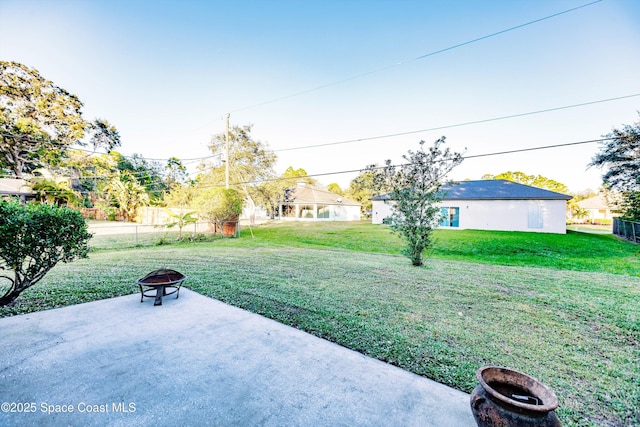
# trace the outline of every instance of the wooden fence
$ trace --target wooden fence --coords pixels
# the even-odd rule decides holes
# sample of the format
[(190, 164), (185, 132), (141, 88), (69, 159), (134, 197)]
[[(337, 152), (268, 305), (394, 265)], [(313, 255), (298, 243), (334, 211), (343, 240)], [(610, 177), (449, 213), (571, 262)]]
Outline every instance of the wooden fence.
[(613, 223), (613, 234), (617, 235), (635, 243), (640, 243), (640, 223), (638, 222), (629, 221), (618, 218), (614, 218)]

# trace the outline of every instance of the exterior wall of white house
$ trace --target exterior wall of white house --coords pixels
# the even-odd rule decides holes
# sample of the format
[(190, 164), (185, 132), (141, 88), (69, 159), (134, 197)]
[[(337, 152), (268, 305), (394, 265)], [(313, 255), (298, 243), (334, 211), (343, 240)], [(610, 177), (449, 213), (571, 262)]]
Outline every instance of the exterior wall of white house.
[(372, 200), (372, 224), (382, 224), (385, 218), (390, 217), (392, 213), (394, 202), (386, 200)]
[(287, 221), (355, 221), (360, 220), (360, 206), (346, 205), (334, 205), (312, 204), (304, 205), (294, 204), (290, 216), (283, 215), (281, 204), (280, 219)]
[[(448, 229), (468, 229), (491, 230), (536, 232), (566, 234), (566, 200), (457, 200), (444, 200), (438, 204), (442, 207), (459, 208), (458, 227), (440, 227)], [(391, 215), (394, 202), (390, 201), (372, 200), (372, 224), (382, 224), (384, 219)]]
[(609, 208), (606, 198), (601, 195), (583, 200), (577, 203), (580, 208), (586, 210), (587, 216), (583, 217), (574, 218), (575, 221), (580, 222), (585, 222), (596, 223), (603, 220), (611, 221), (615, 217), (620, 215), (617, 213), (613, 212), (613, 209), (618, 209), (614, 206)]
[(586, 218), (586, 222), (597, 222), (600, 220), (607, 220), (611, 221), (615, 217), (619, 216), (619, 214), (615, 214), (609, 209), (586, 209), (588, 215)]
[(331, 207), (331, 219), (339, 221), (356, 221), (360, 220), (361, 211), (360, 206), (335, 205)]

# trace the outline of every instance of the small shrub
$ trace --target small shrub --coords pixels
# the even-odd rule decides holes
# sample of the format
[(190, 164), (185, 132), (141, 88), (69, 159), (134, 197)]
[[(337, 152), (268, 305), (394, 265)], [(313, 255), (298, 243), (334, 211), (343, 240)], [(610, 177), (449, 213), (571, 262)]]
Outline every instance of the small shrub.
[(208, 191), (201, 193), (196, 201), (198, 207), (200, 212), (200, 217), (207, 220), (214, 228), (217, 232), (222, 231), (223, 223), (228, 222), (237, 221), (241, 214), (244, 201), (240, 193), (236, 189), (213, 188)]
[(80, 212), (63, 207), (31, 203), (23, 205), (14, 200), (9, 201), (0, 201), (0, 270), (13, 271), (13, 277), (0, 273), (0, 278), (9, 282), (4, 295), (0, 297), (0, 306), (11, 305), (23, 291), (39, 282), (58, 262), (70, 262), (78, 258), (86, 258), (89, 250), (88, 241), (92, 236), (87, 230), (87, 225)]
[(591, 223), (594, 225), (612, 225), (613, 221), (612, 219), (597, 219), (599, 220), (595, 220)]

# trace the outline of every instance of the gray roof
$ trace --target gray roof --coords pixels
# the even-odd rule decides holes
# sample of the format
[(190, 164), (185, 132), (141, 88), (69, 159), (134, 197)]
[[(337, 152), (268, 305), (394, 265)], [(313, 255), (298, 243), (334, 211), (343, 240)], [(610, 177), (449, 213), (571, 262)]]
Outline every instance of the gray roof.
[[(443, 196), (442, 200), (569, 200), (573, 197), (564, 194), (526, 185), (504, 180), (477, 180), (475, 181), (462, 181), (444, 185), (442, 188)], [(385, 200), (390, 199), (389, 194), (385, 194), (371, 199), (374, 200)]]

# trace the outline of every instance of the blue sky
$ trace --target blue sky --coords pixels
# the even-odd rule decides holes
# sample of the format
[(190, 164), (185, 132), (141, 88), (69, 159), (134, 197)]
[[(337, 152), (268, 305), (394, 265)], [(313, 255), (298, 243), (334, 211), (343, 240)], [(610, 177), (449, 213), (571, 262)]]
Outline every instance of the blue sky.
[[(253, 137), (266, 142), (279, 156), (278, 173), (290, 165), (315, 174), (354, 170), (389, 159), (397, 162), (422, 139), (431, 142), (444, 134), (451, 148), (474, 155), (596, 139), (613, 128), (639, 120), (640, 96), (528, 116), (386, 138), (297, 150), (291, 148), (435, 128), (632, 95), (640, 93), (640, 2), (635, 0), (606, 0), (562, 15), (421, 59), (417, 57), (586, 4), (589, 0), (440, 1), (378, 0), (232, 1), (0, 0), (0, 59), (17, 61), (38, 69), (43, 76), (81, 97), (86, 118), (105, 117), (121, 131), (123, 152), (161, 160), (173, 156), (185, 159), (207, 156), (210, 137), (224, 130), (224, 115), (231, 112), (231, 125), (253, 124)], [(599, 146), (594, 143), (570, 147), (469, 159), (452, 172), (451, 179), (478, 179), (484, 174), (514, 170), (543, 175), (566, 184), (574, 191), (599, 187), (601, 171), (585, 168)], [(318, 177), (323, 184), (335, 182), (346, 188), (354, 173)]]

